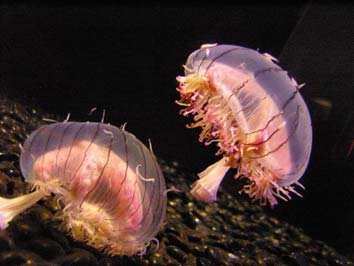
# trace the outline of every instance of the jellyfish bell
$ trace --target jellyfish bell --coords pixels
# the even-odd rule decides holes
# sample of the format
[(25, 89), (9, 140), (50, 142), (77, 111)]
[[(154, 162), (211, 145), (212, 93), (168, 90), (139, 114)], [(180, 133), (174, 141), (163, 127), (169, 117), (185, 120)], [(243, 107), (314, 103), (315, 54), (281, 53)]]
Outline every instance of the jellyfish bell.
[(198, 199), (208, 202), (216, 200), (216, 194), (223, 177), (230, 168), (237, 168), (236, 178), (246, 178), (250, 181), (242, 190), (254, 200), (259, 200), (262, 205), (268, 203), (272, 206), (278, 203), (277, 198), (287, 200), (291, 198), (290, 192), (300, 195), (294, 188), (295, 183), (302, 187), (298, 181), (306, 169), (310, 156), (312, 141), (312, 130), (310, 116), (306, 105), (298, 90), (304, 85), (299, 85), (280, 67), (276, 64), (277, 60), (269, 54), (262, 54), (257, 51), (243, 47), (231, 45), (214, 45), (204, 45), (189, 56), (185, 66), (185, 76), (176, 77), (179, 84), (177, 90), (180, 94), (181, 99), (176, 103), (184, 107), (179, 113), (185, 116), (194, 115), (194, 122), (186, 127), (193, 128), (202, 128), (198, 140), (208, 145), (215, 142), (218, 148), (217, 155), (223, 155), (223, 158), (199, 174), (200, 179), (192, 186), (192, 194)]
[(155, 237), (159, 230), (165, 216), (166, 206), (165, 181), (160, 168), (153, 153), (142, 144), (136, 137), (125, 130), (107, 124), (97, 123), (64, 122), (42, 126), (30, 135), (23, 145), (20, 161), (21, 170), (26, 181), (34, 187), (35, 191), (29, 194), (12, 199), (0, 198), (0, 225), (3, 230), (12, 218), (32, 205), (44, 196), (53, 193), (65, 206), (59, 216), (62, 218), (64, 227), (72, 236), (76, 240), (85, 242), (91, 246), (113, 255), (123, 255), (144, 254), (148, 245)]

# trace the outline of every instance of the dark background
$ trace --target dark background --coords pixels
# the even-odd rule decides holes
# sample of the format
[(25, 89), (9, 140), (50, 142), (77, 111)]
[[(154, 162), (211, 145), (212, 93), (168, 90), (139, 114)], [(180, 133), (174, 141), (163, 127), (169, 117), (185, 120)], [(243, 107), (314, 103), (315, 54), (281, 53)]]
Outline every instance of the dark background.
[[(192, 121), (178, 115), (179, 107), (173, 102), (178, 98), (176, 76), (183, 73), (182, 65), (189, 54), (204, 43), (224, 43), (240, 45), (267, 52), (280, 59), (280, 63), (298, 82), (307, 84), (301, 91), (309, 107), (312, 117), (314, 137), (313, 150), (309, 167), (301, 181), (305, 186), (304, 198), (295, 198), (290, 202), (282, 203), (268, 212), (304, 229), (311, 236), (325, 241), (347, 256), (353, 256), (354, 244), (354, 173), (354, 151), (347, 155), (354, 136), (354, 5), (342, 3), (333, 5), (306, 1), (295, 4), (269, 4), (253, 3), (249, 5), (207, 4), (162, 4), (158, 3), (117, 5), (109, 3), (102, 4), (82, 3), (74, 5), (12, 4), (2, 4), (0, 8), (0, 53), (0, 92), (29, 106), (37, 106), (46, 111), (65, 117), (70, 112), (73, 120), (100, 120), (100, 114), (88, 117), (89, 110), (94, 107), (106, 110), (106, 121), (118, 125), (128, 122), (126, 129), (134, 134), (145, 143), (151, 138), (156, 155), (169, 161), (178, 161), (181, 166), (194, 174), (217, 160), (214, 147), (205, 147), (197, 141), (198, 130), (185, 129), (185, 123)], [(231, 184), (230, 192), (238, 196), (232, 176), (228, 175), (223, 184)], [(191, 175), (188, 185), (196, 179), (196, 175)]]

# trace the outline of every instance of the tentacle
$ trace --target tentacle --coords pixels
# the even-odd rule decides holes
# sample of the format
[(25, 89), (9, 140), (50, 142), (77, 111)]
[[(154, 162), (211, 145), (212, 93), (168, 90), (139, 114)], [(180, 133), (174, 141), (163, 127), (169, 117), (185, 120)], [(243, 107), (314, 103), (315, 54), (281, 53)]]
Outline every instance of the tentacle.
[(141, 165), (143, 164), (138, 164), (136, 167), (136, 173), (140, 179), (146, 182), (153, 182), (156, 180), (153, 178), (146, 178), (141, 175), (139, 171), (139, 167), (143, 166)]

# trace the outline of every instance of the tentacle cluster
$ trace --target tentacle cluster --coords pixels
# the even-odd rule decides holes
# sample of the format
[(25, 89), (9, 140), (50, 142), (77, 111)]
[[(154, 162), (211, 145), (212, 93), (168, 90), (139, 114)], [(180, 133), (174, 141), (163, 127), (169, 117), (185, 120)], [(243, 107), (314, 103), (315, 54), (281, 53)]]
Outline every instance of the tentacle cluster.
[(195, 122), (186, 126), (189, 128), (195, 128), (200, 127), (202, 130), (199, 136), (199, 141), (209, 145), (214, 142), (216, 142), (219, 149), (215, 155), (226, 154), (229, 159), (238, 161), (239, 157), (239, 149), (238, 144), (244, 137), (235, 120), (232, 111), (229, 106), (227, 101), (213, 89), (206, 78), (200, 77), (196, 74), (192, 74), (185, 77), (178, 77), (177, 79), (181, 85), (177, 89), (180, 93), (182, 99), (176, 103), (187, 107), (179, 112), (185, 116), (190, 114), (194, 115)]
[[(129, 234), (125, 228), (120, 228), (120, 224), (116, 223), (111, 215), (98, 205), (85, 202), (79, 204), (71, 198), (74, 196), (68, 188), (64, 186), (57, 180), (52, 180), (52, 181), (44, 185), (43, 182), (37, 181), (33, 182), (33, 187), (37, 190), (46, 190), (55, 191), (56, 195), (56, 200), (64, 205), (64, 208), (57, 213), (55, 218), (60, 222), (61, 220), (60, 229), (73, 237), (74, 240), (83, 242), (102, 251), (107, 254), (112, 255), (120, 254), (130, 256), (135, 254), (144, 255), (152, 239), (143, 244), (141, 241), (135, 241), (134, 236)], [(124, 244), (125, 240), (130, 245)], [(119, 237), (124, 235), (124, 239)]]
[[(101, 208), (97, 206), (85, 203), (80, 206), (74, 205), (68, 202), (67, 204), (60, 214), (58, 215), (58, 219), (62, 221), (61, 226), (63, 231), (65, 231), (72, 236), (74, 240), (84, 242), (88, 245), (100, 250), (107, 254), (112, 255), (121, 254), (130, 256), (136, 254), (143, 255), (146, 253), (146, 249), (150, 242), (144, 243), (139, 241), (135, 241), (134, 236), (128, 237), (129, 233), (124, 230), (126, 229), (119, 228), (119, 224), (114, 223), (113, 217)], [(124, 239), (119, 237), (123, 235), (122, 232), (124, 232)], [(125, 244), (125, 242), (130, 244)]]
[[(209, 145), (215, 141), (218, 148), (216, 155), (223, 155), (226, 160), (221, 160), (213, 166), (214, 171), (203, 172), (199, 174), (200, 180), (193, 185), (192, 193), (199, 199), (208, 202), (212, 201), (216, 199), (216, 192), (222, 179), (225, 174), (225, 167), (238, 168), (235, 178), (248, 178), (251, 182), (243, 187), (242, 192), (247, 193), (254, 201), (259, 200), (261, 205), (266, 205), (268, 201), (271, 206), (277, 205), (277, 197), (286, 201), (290, 198), (290, 191), (301, 196), (292, 186), (283, 187), (278, 184), (280, 177), (275, 173), (269, 169), (261, 165), (254, 157), (261, 156), (267, 152), (266, 147), (266, 139), (268, 136), (261, 131), (253, 134), (246, 134), (242, 132), (226, 99), (217, 93), (215, 89), (211, 86), (206, 77), (201, 77), (194, 73), (183, 77), (176, 77), (179, 84), (177, 90), (180, 94), (181, 98), (176, 104), (186, 107), (179, 112), (184, 116), (193, 115), (195, 122), (186, 126), (189, 128), (195, 128), (200, 127), (202, 131), (199, 136), (199, 141)], [(220, 176), (209, 176), (216, 173)]]
[[(238, 173), (235, 176), (235, 178), (240, 178), (247, 177), (250, 181), (250, 183), (244, 186), (244, 188), (240, 191), (247, 193), (254, 201), (259, 200), (261, 205), (266, 205), (268, 201), (271, 207), (279, 203), (278, 202), (277, 198), (287, 201), (291, 199), (290, 191), (291, 192), (301, 197), (303, 196), (297, 192), (293, 186), (287, 186), (283, 187), (279, 185), (280, 178), (274, 172), (258, 163), (255, 161), (247, 161), (243, 160), (240, 164)], [(295, 184), (303, 188), (301, 184), (297, 182)]]

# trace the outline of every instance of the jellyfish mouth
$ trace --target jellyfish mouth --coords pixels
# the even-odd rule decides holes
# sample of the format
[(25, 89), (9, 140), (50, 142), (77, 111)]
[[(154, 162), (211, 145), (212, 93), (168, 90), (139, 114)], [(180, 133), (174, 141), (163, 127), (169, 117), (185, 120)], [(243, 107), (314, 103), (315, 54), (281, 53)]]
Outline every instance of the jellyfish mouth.
[(216, 200), (217, 192), (221, 182), (230, 167), (227, 166), (225, 158), (222, 159), (207, 168), (202, 172), (197, 175), (201, 178), (196, 182), (192, 186), (191, 194), (197, 199), (204, 202), (212, 202)]
[[(207, 202), (211, 202), (216, 200), (216, 193), (221, 182), (229, 168), (239, 168), (234, 178), (248, 178), (250, 182), (240, 191), (248, 194), (253, 201), (259, 201), (262, 206), (268, 203), (272, 207), (278, 203), (277, 198), (287, 201), (291, 199), (290, 192), (295, 194), (301, 196), (292, 186), (280, 186), (278, 182), (282, 179), (278, 174), (258, 162), (257, 158), (263, 157), (267, 152), (267, 139), (269, 136), (267, 131), (261, 131), (252, 133), (244, 133), (237, 121), (227, 99), (225, 99), (209, 81), (207, 77), (202, 77), (195, 73), (189, 75), (176, 77), (179, 84), (177, 90), (180, 94), (181, 99), (175, 102), (184, 107), (179, 113), (184, 116), (193, 115), (195, 122), (187, 125), (187, 128), (196, 128), (200, 127), (202, 130), (199, 136), (199, 141), (207, 145), (215, 142), (218, 149), (215, 155), (224, 155), (221, 160), (207, 168), (199, 174), (200, 179), (192, 185), (192, 195), (198, 199)], [(284, 125), (281, 125), (276, 131), (280, 130)], [(301, 184), (295, 183), (300, 186)]]
[(0, 197), (0, 230), (2, 230), (6, 229), (9, 224), (10, 221), (16, 216), (24, 211), (29, 208), (47, 194), (47, 192), (43, 190), (38, 189), (31, 193), (13, 198), (9, 199), (9, 198)]
[[(9, 224), (13, 219), (15, 217), (23, 212), (30, 207), (36, 203), (45, 196), (50, 194), (50, 192), (44, 184), (44, 183), (39, 181), (39, 182), (32, 183), (32, 188), (33, 192), (13, 198), (0, 197), (0, 230), (3, 230), (7, 228)], [(57, 181), (53, 181), (48, 183), (51, 185)], [(28, 180), (31, 181), (33, 180)]]

